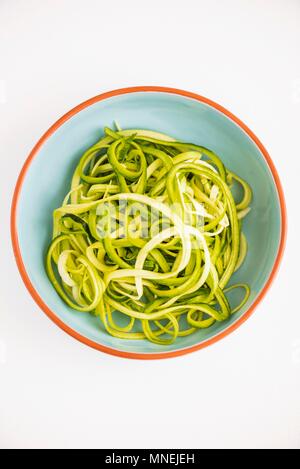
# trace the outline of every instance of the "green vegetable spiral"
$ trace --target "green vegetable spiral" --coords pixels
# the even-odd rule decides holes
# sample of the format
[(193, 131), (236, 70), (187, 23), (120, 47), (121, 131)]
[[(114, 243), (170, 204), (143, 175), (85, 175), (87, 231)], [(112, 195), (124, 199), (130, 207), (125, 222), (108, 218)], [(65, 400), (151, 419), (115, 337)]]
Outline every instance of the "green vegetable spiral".
[[(104, 137), (83, 155), (73, 176), (71, 188), (61, 207), (54, 211), (54, 231), (46, 262), (47, 274), (57, 292), (69, 307), (79, 311), (92, 313), (98, 317), (109, 334), (122, 339), (146, 339), (157, 344), (171, 344), (177, 339), (226, 320), (246, 303), (250, 294), (249, 286), (241, 284), (226, 288), (234, 272), (240, 268), (247, 254), (247, 241), (241, 230), (242, 220), (250, 210), (252, 191), (246, 182), (227, 169), (217, 155), (205, 148), (193, 144), (178, 142), (165, 135), (145, 130), (113, 130), (106, 128)], [(232, 309), (225, 294), (236, 288), (244, 289), (245, 295), (241, 304)], [(233, 184), (239, 184), (243, 190), (243, 199), (236, 202), (232, 194)]]

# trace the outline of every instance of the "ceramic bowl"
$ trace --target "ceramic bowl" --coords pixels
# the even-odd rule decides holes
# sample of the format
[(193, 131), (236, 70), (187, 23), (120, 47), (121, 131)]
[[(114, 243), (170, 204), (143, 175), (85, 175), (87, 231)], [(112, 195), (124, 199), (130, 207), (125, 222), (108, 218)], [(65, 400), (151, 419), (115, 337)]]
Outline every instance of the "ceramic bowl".
[[(122, 357), (149, 359), (177, 356), (197, 350), (214, 343), (238, 328), (252, 313), (267, 292), (278, 269), (284, 248), (286, 232), (286, 220), (284, 198), (278, 175), (269, 155), (258, 139), (242, 122), (221, 106), (201, 96), (179, 90), (156, 87), (141, 87), (114, 91), (100, 95), (76, 107), (52, 126), (36, 145), (25, 164), (18, 180), (12, 207), (12, 240), (17, 263), (23, 279), (31, 295), (44, 312), (61, 328), (75, 338), (98, 350)], [(209, 329), (199, 331), (191, 336), (177, 339), (171, 346), (160, 346), (146, 341), (127, 341), (111, 337), (103, 328), (97, 319), (88, 314), (77, 313), (68, 308), (57, 295), (47, 277), (44, 267), (45, 253), (51, 237), (52, 223), (52, 211), (60, 205), (70, 183), (70, 179), (78, 160), (85, 150), (97, 141), (102, 134), (104, 126), (112, 126), (116, 119), (123, 128), (141, 128), (154, 130), (171, 135), (179, 140), (188, 141), (210, 148), (220, 156), (227, 167), (248, 181), (253, 189), (254, 196), (251, 212), (244, 224), (244, 230), (249, 242), (249, 253), (243, 266), (233, 278), (233, 282), (250, 284), (251, 295), (247, 303), (238, 314), (234, 315), (227, 322), (217, 323)], [(233, 302), (239, 299), (232, 297)]]

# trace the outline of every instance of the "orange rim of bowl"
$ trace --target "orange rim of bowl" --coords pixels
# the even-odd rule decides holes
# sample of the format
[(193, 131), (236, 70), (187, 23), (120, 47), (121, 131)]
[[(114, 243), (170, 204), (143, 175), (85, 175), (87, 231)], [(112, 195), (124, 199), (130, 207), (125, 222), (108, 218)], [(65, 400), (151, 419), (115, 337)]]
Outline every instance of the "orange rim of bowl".
[[(27, 289), (37, 304), (54, 323), (71, 336), (81, 342), (99, 351), (124, 358), (143, 359), (162, 359), (180, 356), (205, 348), (221, 340), (236, 330), (251, 316), (268, 291), (275, 278), (282, 260), (286, 242), (287, 228), (287, 216), (285, 200), (282, 186), (275, 166), (269, 154), (263, 145), (253, 132), (239, 119), (226, 109), (213, 101), (197, 94), (190, 92), (166, 87), (147, 86), (120, 89), (104, 93), (80, 104), (66, 114), (53, 125), (42, 137), (31, 152), (22, 169), (17, 182), (12, 202), (11, 217), (11, 235), (13, 248), (18, 268)], [(65, 123), (71, 118), (86, 108), (98, 102), (117, 96), (140, 92), (153, 92), (174, 94), (193, 99), (210, 106), (222, 113), (240, 126), (259, 148), (264, 157), (266, 162), (272, 173), (277, 188), (281, 210), (281, 238), (276, 260), (268, 280), (258, 297), (243, 316), (225, 330), (213, 337), (199, 344), (179, 350), (154, 353), (145, 353), (127, 352), (108, 347), (95, 342), (80, 334), (60, 320), (57, 316), (44, 302), (32, 284), (23, 261), (19, 244), (17, 229), (17, 210), (22, 187), (28, 170), (33, 160), (46, 141)]]

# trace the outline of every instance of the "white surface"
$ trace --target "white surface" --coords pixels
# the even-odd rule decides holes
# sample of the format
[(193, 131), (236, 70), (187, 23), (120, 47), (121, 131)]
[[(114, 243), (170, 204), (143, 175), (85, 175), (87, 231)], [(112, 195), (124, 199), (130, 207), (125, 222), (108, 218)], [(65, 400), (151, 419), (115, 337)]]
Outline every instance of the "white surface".
[[(134, 448), (140, 447), (217, 448), (300, 448), (300, 323), (299, 288), (299, 179), (300, 67), (299, 54), (300, 32), (300, 1), (294, 0), (134, 0), (0, 0), (0, 161), (1, 213), (0, 250), (1, 258), (0, 281), (1, 300), (0, 327), (0, 447), (7, 448)], [(248, 124), (261, 139), (271, 153), (285, 187), (289, 214), (289, 241), (282, 269), (269, 295), (251, 319), (233, 335), (210, 348), (178, 359), (149, 362), (130, 361), (108, 356), (92, 350), (70, 338), (49, 321), (34, 303), (21, 281), (11, 251), (9, 229), (9, 211), (13, 188), (20, 169), (30, 150), (40, 136), (57, 118), (80, 102), (101, 92), (121, 87), (146, 84), (171, 86), (198, 92), (224, 105)]]

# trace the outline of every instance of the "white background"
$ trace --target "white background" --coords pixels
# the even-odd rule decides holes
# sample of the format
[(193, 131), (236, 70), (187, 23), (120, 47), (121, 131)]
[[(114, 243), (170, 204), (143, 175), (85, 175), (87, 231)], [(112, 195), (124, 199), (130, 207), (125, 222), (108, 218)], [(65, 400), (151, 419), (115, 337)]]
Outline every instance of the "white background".
[[(300, 60), (300, 0), (294, 0), (25, 0), (0, 0), (0, 295), (0, 446), (4, 448), (249, 448), (300, 448), (300, 323), (299, 282)], [(222, 104), (247, 123), (266, 145), (278, 169), (285, 189), (289, 213), (289, 239), (283, 266), (269, 295), (249, 321), (230, 337), (208, 349), (183, 357), (164, 361), (140, 362), (111, 357), (92, 350), (70, 338), (49, 321), (34, 303), (23, 285), (16, 268), (11, 250), (9, 230), (9, 212), (13, 188), (24, 160), (39, 137), (59, 117), (80, 102), (104, 91), (132, 85), (157, 85), (177, 87), (200, 93)]]

